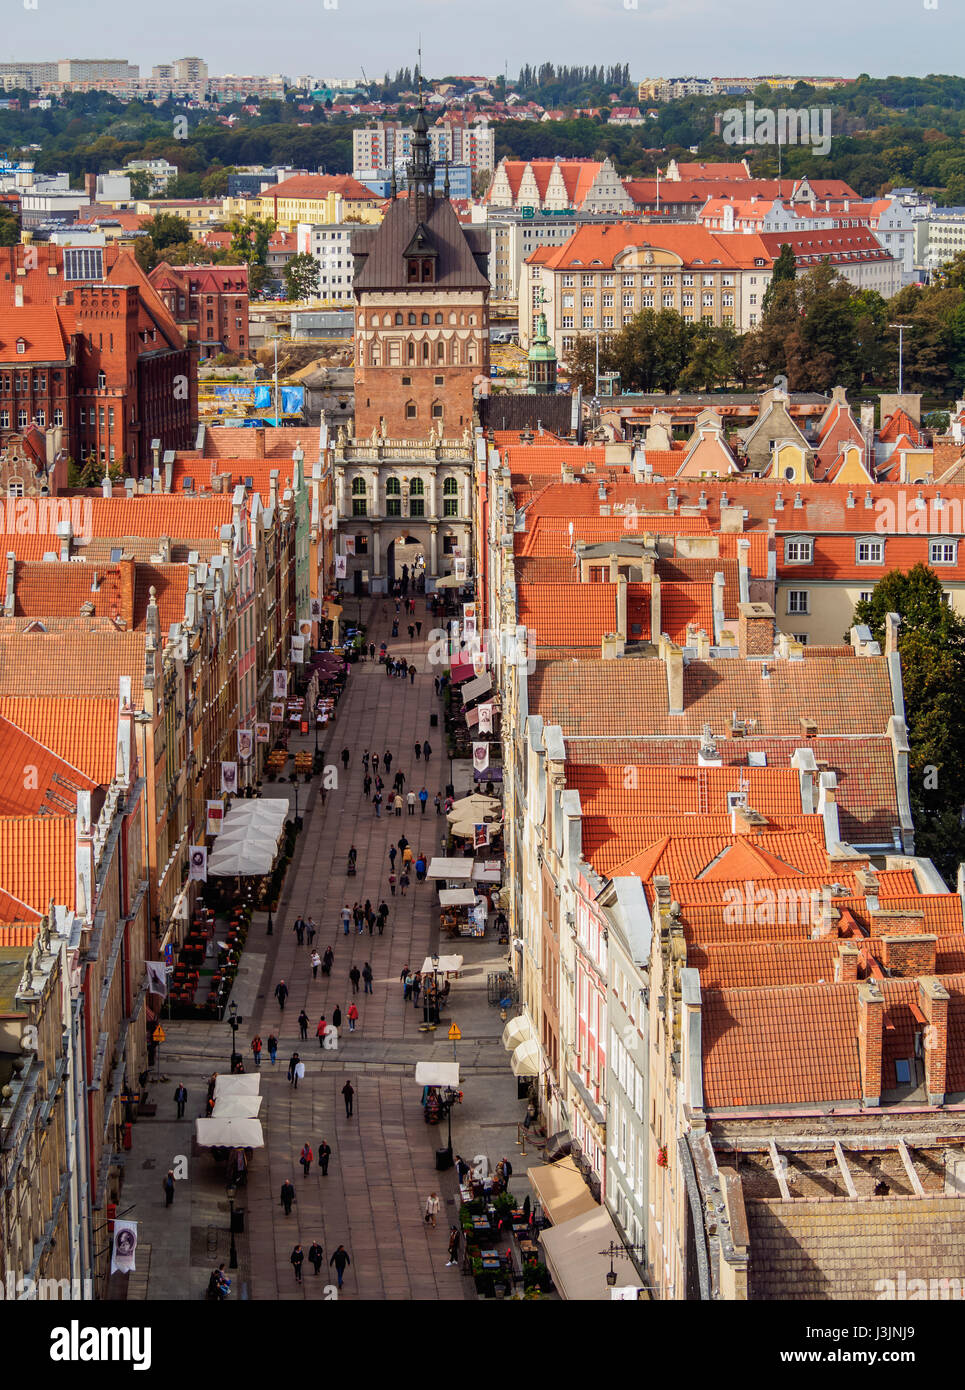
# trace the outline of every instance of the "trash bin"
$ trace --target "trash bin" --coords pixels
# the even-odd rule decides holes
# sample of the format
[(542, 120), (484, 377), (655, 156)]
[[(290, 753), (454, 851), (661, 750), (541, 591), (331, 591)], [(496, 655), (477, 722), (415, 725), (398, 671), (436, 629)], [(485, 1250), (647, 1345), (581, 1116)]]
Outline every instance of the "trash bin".
[(430, 727), (438, 727), (438, 713), (430, 713)]
[(243, 1234), (245, 1229), (245, 1212), (243, 1208), (234, 1208), (231, 1213), (230, 1224), (230, 1230), (231, 1234)]
[(447, 1147), (436, 1149), (435, 1166), (437, 1171), (441, 1172), (446, 1171), (452, 1167), (454, 1161), (451, 1149)]

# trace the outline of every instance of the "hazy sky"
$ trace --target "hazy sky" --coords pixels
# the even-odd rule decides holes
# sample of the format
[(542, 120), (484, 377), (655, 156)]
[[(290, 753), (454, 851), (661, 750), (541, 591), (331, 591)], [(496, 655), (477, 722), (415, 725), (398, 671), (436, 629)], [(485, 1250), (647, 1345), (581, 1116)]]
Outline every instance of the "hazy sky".
[(86, 0), (5, 0), (0, 42), (0, 61), (93, 57), (127, 58), (148, 74), (153, 64), (188, 54), (205, 58), (213, 74), (282, 72), (287, 75), (358, 76), (362, 66), (370, 78), (415, 63), (418, 33), (422, 35), (425, 72), (436, 74), (518, 72), (521, 63), (629, 63), (633, 79), (651, 75), (754, 75), (765, 73), (856, 75), (953, 73), (965, 71), (965, 39), (960, 0), (811, 0), (805, 7), (754, 0), (524, 0), (326, 0), (236, 0)]

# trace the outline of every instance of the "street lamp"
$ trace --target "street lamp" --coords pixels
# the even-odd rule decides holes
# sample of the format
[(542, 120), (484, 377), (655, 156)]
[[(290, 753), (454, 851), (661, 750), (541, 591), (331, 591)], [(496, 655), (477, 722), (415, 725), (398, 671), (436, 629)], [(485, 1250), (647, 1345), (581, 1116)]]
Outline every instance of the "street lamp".
[(597, 1253), (603, 1256), (608, 1256), (610, 1261), (610, 1267), (605, 1277), (607, 1286), (611, 1288), (615, 1287), (618, 1278), (613, 1262), (615, 1257), (629, 1257), (639, 1255), (644, 1259), (646, 1255), (646, 1247), (641, 1245), (634, 1245), (626, 1243), (618, 1243), (611, 1241), (606, 1250)]
[(229, 1268), (235, 1271), (238, 1267), (238, 1259), (235, 1238), (235, 1228), (234, 1197), (236, 1193), (236, 1188), (232, 1183), (227, 1190), (229, 1201), (229, 1223), (230, 1237)]
[(242, 1060), (236, 1049), (236, 1034), (238, 1029), (243, 1023), (243, 1018), (237, 1013), (237, 1005), (233, 1000), (229, 1005), (229, 1025), (232, 1031), (232, 1041), (231, 1072), (234, 1073), (236, 1065)]

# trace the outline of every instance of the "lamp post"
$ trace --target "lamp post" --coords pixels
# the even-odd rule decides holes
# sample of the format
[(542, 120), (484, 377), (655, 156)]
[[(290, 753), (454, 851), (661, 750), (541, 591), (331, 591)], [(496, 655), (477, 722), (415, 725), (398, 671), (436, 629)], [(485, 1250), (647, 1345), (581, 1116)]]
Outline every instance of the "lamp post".
[(605, 1277), (607, 1286), (611, 1288), (615, 1287), (618, 1278), (613, 1262), (615, 1257), (630, 1257), (638, 1254), (644, 1259), (646, 1255), (646, 1246), (636, 1245), (611, 1241), (606, 1250), (599, 1252), (600, 1255), (608, 1256), (610, 1261), (610, 1267)]
[(898, 372), (898, 395), (903, 394), (903, 335), (904, 331), (910, 329), (911, 325), (905, 324), (892, 323), (887, 326), (898, 331), (899, 337)]
[(236, 1034), (238, 1029), (243, 1023), (243, 1018), (238, 1014), (236, 1002), (232, 1001), (229, 1005), (229, 1025), (232, 1031), (231, 1073), (233, 1074), (237, 1063), (241, 1061), (240, 1055), (236, 1052)]
[(227, 1190), (229, 1202), (230, 1243), (229, 1258), (229, 1268), (235, 1271), (238, 1267), (238, 1260), (235, 1235), (234, 1198), (236, 1191), (235, 1185), (230, 1185)]

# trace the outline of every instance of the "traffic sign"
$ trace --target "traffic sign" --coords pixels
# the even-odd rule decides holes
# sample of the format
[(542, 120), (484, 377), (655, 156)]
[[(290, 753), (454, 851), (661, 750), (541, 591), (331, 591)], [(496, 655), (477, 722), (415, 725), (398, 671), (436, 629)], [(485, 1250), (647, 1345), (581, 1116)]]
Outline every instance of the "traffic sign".
[(165, 1040), (165, 1034), (162, 1026), (158, 1024), (155, 1029), (153, 1035), (153, 1040), (157, 1043), (163, 1043)]
[(452, 1023), (448, 1032), (448, 1036), (450, 1040), (456, 1041), (461, 1038), (461, 1031), (456, 1023)]

